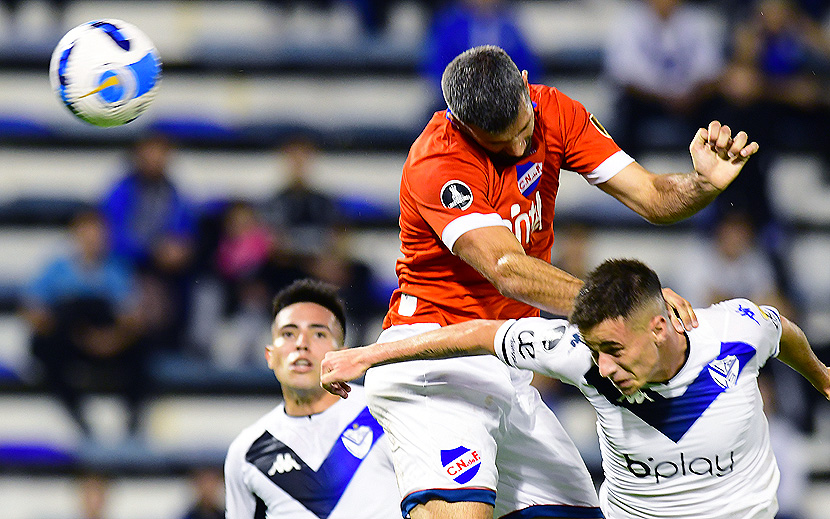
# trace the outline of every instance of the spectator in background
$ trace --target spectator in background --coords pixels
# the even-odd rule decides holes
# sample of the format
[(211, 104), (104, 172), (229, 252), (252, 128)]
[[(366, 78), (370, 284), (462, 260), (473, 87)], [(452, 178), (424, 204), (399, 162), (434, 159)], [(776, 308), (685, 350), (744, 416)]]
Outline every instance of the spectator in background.
[(682, 269), (683, 275), (679, 277), (679, 290), (694, 306), (703, 307), (728, 299), (735, 298), (742, 294), (754, 301), (764, 304), (772, 304), (777, 302), (777, 285), (774, 268), (766, 251), (759, 246), (755, 228), (748, 214), (740, 211), (734, 211), (725, 215), (717, 223), (712, 231), (712, 238), (702, 240), (706, 244), (703, 250), (688, 257)]
[(349, 235), (345, 232), (339, 232), (331, 247), (323, 254), (318, 255), (309, 265), (307, 271), (308, 275), (314, 278), (332, 284), (337, 290), (339, 295), (345, 302), (347, 319), (349, 323), (349, 335), (353, 339), (347, 344), (351, 346), (365, 344), (372, 341), (379, 332), (376, 328), (385, 313), (390, 293), (379, 293), (374, 273), (369, 266), (351, 256), (348, 247)]
[(605, 55), (605, 72), (615, 88), (616, 100), (616, 112), (611, 133), (622, 149), (633, 156), (640, 156), (644, 149), (659, 144), (686, 148), (687, 135), (704, 126), (710, 119), (710, 104), (723, 67), (724, 40), (718, 29), (716, 16), (710, 16), (698, 6), (689, 4), (684, 0), (641, 0), (629, 3), (609, 35)]
[(97, 210), (83, 210), (74, 216), (70, 225), (73, 250), (54, 259), (37, 274), (24, 292), (22, 312), (32, 328), (32, 351), (43, 367), (46, 385), (57, 394), (86, 435), (91, 434), (91, 427), (81, 414), (81, 398), (90, 390), (119, 393), (125, 398), (130, 411), (129, 430), (135, 434), (139, 424), (139, 407), (147, 392), (146, 367), (146, 348), (142, 341), (134, 274), (130, 266), (111, 254), (106, 224)]
[[(319, 150), (317, 143), (307, 135), (298, 135), (283, 144), (278, 152), (285, 158), (286, 167), (285, 174), (287, 181), (285, 188), (276, 193), (258, 208), (265, 222), (280, 241), (282, 251), (304, 256), (315, 256), (330, 247), (336, 231), (344, 226), (343, 216), (340, 212), (335, 200), (312, 185), (311, 180)], [(303, 262), (305, 257), (298, 260)]]
[(147, 331), (153, 342), (164, 348), (177, 349), (181, 342), (188, 311), (190, 272), (194, 257), (195, 219), (194, 209), (170, 177), (169, 167), (172, 148), (171, 142), (162, 134), (152, 134), (139, 139), (134, 146), (129, 169), (104, 197), (102, 207), (113, 234), (113, 250), (119, 256), (133, 263), (140, 273), (140, 290), (143, 300), (141, 306), (146, 314)]
[(280, 149), (286, 164), (287, 186), (258, 207), (263, 220), (270, 229), (276, 244), (265, 274), (272, 292), (279, 290), (298, 278), (308, 276), (331, 283), (338, 289), (339, 295), (347, 302), (347, 312), (356, 340), (363, 341), (370, 322), (382, 312), (388, 300), (388, 294), (378, 295), (374, 285), (374, 278), (369, 267), (350, 256), (348, 248), (348, 230), (350, 224), (340, 210), (336, 199), (313, 186), (311, 179), (319, 151), (317, 143), (307, 135), (298, 135), (285, 143)]
[(735, 21), (727, 66), (719, 91), (719, 112), (754, 135), (764, 145), (757, 158), (740, 177), (721, 194), (713, 206), (716, 220), (736, 208), (748, 213), (758, 231), (761, 245), (772, 259), (779, 285), (789, 297), (793, 297), (789, 275), (784, 259), (787, 247), (787, 230), (777, 217), (770, 203), (769, 182), (770, 168), (777, 154), (784, 152), (820, 154), (829, 165), (830, 149), (826, 145), (826, 137), (830, 132), (830, 99), (825, 95), (830, 51), (830, 43), (815, 19), (799, 8), (799, 3), (786, 0), (752, 0), (752, 7), (736, 11), (745, 15)]
[(745, 18), (738, 20), (734, 30), (729, 63), (722, 89), (725, 102), (761, 132), (762, 142), (770, 142), (775, 150), (780, 147), (817, 152), (826, 152), (825, 134), (830, 128), (830, 100), (825, 94), (827, 83), (826, 73), (830, 64), (830, 41), (820, 25), (794, 2), (789, 0), (758, 0)]
[(225, 323), (224, 332), (217, 341), (217, 334), (211, 334), (214, 343), (206, 346), (212, 350), (214, 361), (226, 367), (252, 365), (261, 358), (261, 342), (267, 340), (270, 321), (270, 295), (276, 286), (277, 290), (302, 276), (300, 269), (279, 269), (272, 263), (278, 244), (275, 237), (261, 220), (253, 205), (244, 201), (237, 201), (230, 204), (224, 213), (215, 259), (215, 268), (223, 287), (224, 297), (224, 310), (221, 316), (210, 318), (215, 324), (218, 318)]
[(501, 0), (455, 0), (436, 12), (427, 37), (422, 67), (425, 75), (429, 79), (434, 90), (435, 104), (429, 111), (444, 109), (445, 105), (441, 89), (441, 78), (445, 68), (455, 57), (470, 48), (488, 44), (496, 45), (504, 49), (512, 58), (520, 70), (527, 70), (530, 81), (540, 82), (542, 73), (541, 61), (523, 33), (515, 18), (512, 7), (508, 2)]
[(182, 519), (225, 519), (224, 506), (224, 490), (222, 468), (200, 467), (191, 471), (190, 475), (191, 483), (194, 493), (194, 499), (192, 505), (182, 517)]

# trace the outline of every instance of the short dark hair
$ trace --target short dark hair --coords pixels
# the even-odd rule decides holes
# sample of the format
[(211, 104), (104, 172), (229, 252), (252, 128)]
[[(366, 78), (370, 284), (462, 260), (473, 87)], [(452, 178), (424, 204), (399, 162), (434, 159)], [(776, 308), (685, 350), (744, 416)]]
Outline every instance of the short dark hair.
[(276, 318), (277, 314), (286, 307), (296, 303), (307, 302), (319, 305), (329, 310), (335, 316), (345, 341), (346, 329), (345, 307), (338, 294), (337, 289), (332, 285), (315, 279), (308, 278), (298, 280), (279, 291), (273, 299), (271, 320)]
[(650, 268), (640, 261), (629, 259), (613, 259), (605, 261), (588, 274), (586, 281), (576, 298), (573, 312), (570, 317), (570, 321), (578, 326), (581, 331), (588, 330), (607, 319), (626, 318), (658, 298), (662, 299), (662, 288), (658, 275)]
[(487, 45), (472, 48), (459, 55), (448, 64), (444, 71), (441, 82), (443, 94), (448, 107), (457, 118), (467, 124), (473, 125), (490, 134), (498, 134), (504, 131), (515, 121), (518, 116), (521, 103), (529, 101), (529, 95), (520, 71), (506, 52), (497, 46)]

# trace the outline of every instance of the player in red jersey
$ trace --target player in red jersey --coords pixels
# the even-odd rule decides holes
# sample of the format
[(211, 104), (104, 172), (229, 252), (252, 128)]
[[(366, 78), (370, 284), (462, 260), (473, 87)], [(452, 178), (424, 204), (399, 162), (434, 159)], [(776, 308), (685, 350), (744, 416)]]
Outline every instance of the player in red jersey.
[[(579, 103), (551, 87), (530, 84), (505, 52), (494, 46), (469, 49), (448, 65), (441, 83), (449, 110), (437, 112), (412, 146), (403, 169), (400, 193), (402, 258), (396, 268), (399, 281), (378, 342), (394, 340), (446, 325), (476, 318), (501, 319), (538, 315), (540, 309), (567, 316), (583, 282), (550, 265), (555, 201), (561, 168), (575, 171), (652, 223), (670, 223), (688, 217), (711, 202), (737, 175), (758, 146), (743, 131), (732, 136), (730, 128), (714, 121), (697, 132), (690, 146), (694, 170), (690, 173), (660, 175), (649, 172), (620, 149), (597, 120)], [(489, 358), (464, 358), (435, 361), (417, 361), (371, 368), (365, 382), (370, 409), (390, 435), (405, 517), (485, 519), (495, 515), (509, 518), (558, 517), (601, 517), (593, 485), (575, 447), (529, 383), (530, 377)], [(679, 300), (677, 309), (689, 326), (696, 324), (687, 302)]]

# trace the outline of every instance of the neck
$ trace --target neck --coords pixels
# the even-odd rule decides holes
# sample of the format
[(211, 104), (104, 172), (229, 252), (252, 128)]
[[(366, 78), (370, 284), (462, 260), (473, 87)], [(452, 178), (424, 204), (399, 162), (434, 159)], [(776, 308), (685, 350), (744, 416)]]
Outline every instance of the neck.
[(674, 377), (683, 367), (688, 357), (689, 350), (689, 346), (686, 334), (678, 332), (672, 328), (672, 332), (669, 336), (663, 348), (665, 355), (664, 364), (665, 382)]
[(284, 387), (283, 392), (285, 411), (289, 416), (307, 416), (320, 413), (324, 411), (340, 400), (340, 397), (329, 393), (321, 389), (318, 390), (297, 390)]

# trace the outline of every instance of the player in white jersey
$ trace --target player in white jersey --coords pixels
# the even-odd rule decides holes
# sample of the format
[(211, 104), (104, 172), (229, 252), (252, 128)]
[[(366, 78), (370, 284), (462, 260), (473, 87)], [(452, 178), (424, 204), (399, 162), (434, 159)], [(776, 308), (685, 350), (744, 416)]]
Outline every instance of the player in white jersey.
[(504, 321), (470, 321), (402, 341), (366, 347), (328, 356), (322, 364), (324, 385), (344, 397), (349, 387), (341, 382), (357, 376), (372, 365), (405, 360), (488, 353), (497, 355), (504, 363), (555, 377), (578, 387), (596, 409), (605, 480), (600, 491), (601, 507), (607, 518), (772, 519), (777, 510), (778, 471), (771, 446), (756, 377), (760, 368), (773, 355), (793, 367), (830, 400), (830, 370), (817, 359), (802, 331), (773, 308), (738, 298), (696, 311), (699, 327), (681, 334), (671, 325), (656, 273), (634, 260), (611, 260), (593, 270), (576, 300), (570, 321), (534, 318)]
[(388, 444), (383, 430), (368, 410), (362, 388), (357, 388), (354, 402), (344, 401), (324, 391), (320, 384), (320, 364), (325, 354), (343, 347), (345, 328), (344, 310), (334, 288), (319, 282), (302, 279), (283, 290), (274, 298), (273, 344), (266, 346), (266, 360), (281, 384), (284, 402), (242, 432), (231, 444), (225, 461), (226, 515), (228, 519), (278, 518), (285, 519), (387, 519), (398, 516), (400, 499)]

